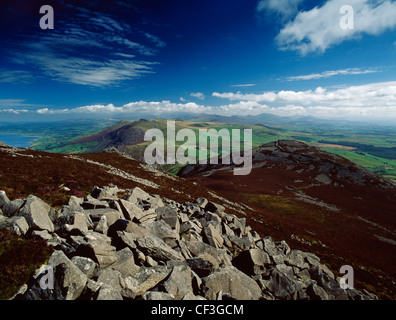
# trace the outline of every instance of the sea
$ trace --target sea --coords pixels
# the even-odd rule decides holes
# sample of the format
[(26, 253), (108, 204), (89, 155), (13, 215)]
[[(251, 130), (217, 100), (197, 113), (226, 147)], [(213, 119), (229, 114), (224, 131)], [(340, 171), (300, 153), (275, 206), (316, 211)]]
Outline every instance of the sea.
[(26, 148), (33, 144), (35, 140), (39, 139), (41, 137), (27, 136), (26, 136), (18, 134), (4, 134), (0, 133), (0, 141), (2, 141), (6, 144), (13, 147), (22, 148)]

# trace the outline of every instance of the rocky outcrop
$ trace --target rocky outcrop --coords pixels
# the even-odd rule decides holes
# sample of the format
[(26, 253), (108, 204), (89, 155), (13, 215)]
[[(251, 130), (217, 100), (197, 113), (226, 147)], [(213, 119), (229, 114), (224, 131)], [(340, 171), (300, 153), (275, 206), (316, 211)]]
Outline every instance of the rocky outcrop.
[[(261, 237), (248, 226), (245, 219), (226, 212), (223, 206), (201, 198), (192, 203), (178, 203), (172, 200), (149, 194), (139, 188), (120, 190), (116, 187), (104, 188), (95, 187), (90, 195), (84, 198), (72, 197), (67, 205), (58, 210), (53, 209), (36, 197), (30, 196), (24, 200), (11, 202), (4, 192), (0, 192), (0, 207), (3, 213), (0, 217), (0, 226), (15, 230), (19, 230), (20, 234), (40, 236), (55, 249), (46, 266), (52, 268), (54, 284), (49, 288), (41, 288), (43, 273), (37, 272), (24, 291), (19, 293), (14, 299), (38, 300), (43, 299), (59, 299), (63, 300), (84, 299), (111, 300), (139, 299), (150, 300), (206, 300), (236, 299), (240, 300), (311, 299), (375, 299), (372, 294), (351, 289), (343, 290), (334, 275), (314, 254), (291, 249), (285, 241), (274, 241), (269, 237)], [(121, 190), (126, 195), (120, 200), (117, 195)]]

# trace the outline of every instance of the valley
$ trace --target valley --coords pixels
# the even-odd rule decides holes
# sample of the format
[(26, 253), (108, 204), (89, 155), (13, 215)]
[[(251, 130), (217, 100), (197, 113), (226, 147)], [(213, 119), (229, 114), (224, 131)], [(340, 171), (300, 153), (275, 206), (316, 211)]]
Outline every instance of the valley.
[[(339, 155), (376, 173), (396, 183), (396, 126), (381, 126), (361, 123), (320, 121), (316, 119), (290, 119), (264, 115), (256, 117), (231, 117), (202, 115), (193, 117), (181, 117), (177, 122), (176, 129), (193, 129), (197, 134), (199, 129), (231, 130), (236, 129), (253, 129), (253, 147), (257, 147), (263, 144), (282, 139), (291, 139), (301, 141), (331, 153)], [(70, 154), (97, 152), (113, 147), (139, 160), (143, 160), (142, 155), (145, 149), (151, 143), (143, 141), (144, 131), (153, 128), (157, 128), (163, 131), (166, 139), (166, 118), (130, 121), (114, 119), (106, 120), (93, 120), (71, 121), (51, 123), (15, 124), (0, 124), (0, 133), (10, 133), (42, 137), (32, 144), (30, 148), (39, 151)], [(182, 166), (176, 163), (175, 165), (163, 165), (164, 170), (172, 174), (176, 174)], [(178, 148), (182, 142), (175, 144)]]

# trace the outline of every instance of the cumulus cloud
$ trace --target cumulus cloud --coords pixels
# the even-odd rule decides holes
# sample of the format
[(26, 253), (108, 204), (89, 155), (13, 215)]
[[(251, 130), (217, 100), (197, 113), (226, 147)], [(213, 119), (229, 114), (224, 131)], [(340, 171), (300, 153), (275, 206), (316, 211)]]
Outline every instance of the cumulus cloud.
[(324, 88), (319, 87), (314, 90), (298, 91), (292, 91), (266, 92), (259, 94), (243, 94), (239, 92), (235, 93), (230, 92), (226, 93), (220, 93), (214, 92), (213, 97), (225, 98), (231, 100), (262, 102), (297, 103), (307, 104), (322, 103), (329, 105), (337, 105), (341, 104), (351, 106), (360, 106), (376, 104), (387, 105), (396, 105), (396, 81), (393, 82), (375, 83), (366, 85), (354, 86), (332, 90), (328, 90)]
[(0, 113), (5, 113), (19, 115), (24, 113), (28, 113), (30, 111), (26, 109), (0, 109)]
[(354, 24), (353, 29), (345, 29), (340, 27), (340, 20), (345, 14), (340, 13), (340, 8), (346, 4), (344, 0), (328, 0), (325, 4), (320, 7), (316, 7), (308, 11), (300, 11), (295, 18), (284, 26), (276, 38), (279, 47), (284, 50), (294, 50), (299, 52), (304, 55), (310, 52), (323, 52), (332, 46), (347, 40), (357, 38), (365, 34), (372, 35), (378, 35), (387, 30), (395, 28), (396, 24), (396, 2), (387, 0), (383, 1), (365, 0), (349, 0), (347, 4), (353, 8), (354, 16)]
[(330, 89), (321, 87), (312, 90), (298, 91), (287, 90), (266, 92), (255, 94), (246, 94), (239, 92), (212, 93), (213, 97), (226, 99), (228, 103), (212, 106), (186, 101), (173, 102), (169, 101), (135, 101), (119, 106), (112, 104), (98, 104), (83, 106), (75, 108), (58, 109), (46, 107), (42, 107), (34, 109), (23, 108), (24, 100), (6, 100), (0, 101), (0, 113), (19, 114), (28, 112), (43, 115), (80, 115), (84, 116), (126, 114), (145, 114), (157, 116), (169, 113), (215, 114), (229, 116), (238, 115), (236, 116), (258, 115), (262, 113), (269, 113), (281, 116), (311, 116), (328, 119), (363, 120), (386, 120), (390, 123), (393, 118), (396, 125), (396, 81), (394, 81)]
[(258, 94), (244, 94), (240, 92), (233, 93), (229, 92), (222, 93), (214, 92), (212, 96), (233, 101), (245, 102), (248, 103), (256, 109), (262, 109), (263, 111), (283, 116), (304, 115), (310, 115), (322, 118), (367, 118), (371, 117), (378, 118), (390, 119), (394, 118), (396, 123), (396, 81), (392, 82), (375, 83), (364, 85), (352, 86), (330, 90), (325, 88), (319, 87), (314, 90), (298, 91), (290, 91), (266, 92)]
[(102, 105), (98, 104), (79, 107), (71, 109), (53, 109), (43, 108), (35, 111), (40, 114), (74, 114), (78, 113), (85, 114), (106, 114), (110, 113), (114, 114), (119, 113), (147, 113), (153, 115), (158, 115), (162, 113), (170, 112), (205, 113), (205, 112), (210, 113), (213, 111), (213, 107), (201, 105), (192, 102), (182, 103), (172, 103), (174, 102), (163, 100), (165, 101), (139, 101), (133, 102), (117, 107), (112, 104)]
[(196, 98), (201, 99), (199, 100), (203, 100), (205, 99), (205, 95), (203, 93), (199, 92), (194, 92), (196, 93), (190, 93), (190, 96)]

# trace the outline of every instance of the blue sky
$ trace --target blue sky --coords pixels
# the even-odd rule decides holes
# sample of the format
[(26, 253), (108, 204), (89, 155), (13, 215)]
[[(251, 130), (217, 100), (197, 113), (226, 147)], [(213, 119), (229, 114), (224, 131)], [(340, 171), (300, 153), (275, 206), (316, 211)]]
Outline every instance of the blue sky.
[[(164, 112), (182, 112), (230, 115), (255, 115), (261, 113), (271, 113), (283, 116), (312, 116), (329, 119), (343, 119), (363, 121), (385, 121), (396, 124), (396, 1), (384, 0), (348, 0), (349, 10), (340, 12), (345, 0), (312, 1), (308, 0), (160, 0), (77, 1), (57, 0), (3, 0), (0, 5), (0, 121), (46, 120), (75, 117), (88, 118), (94, 115), (107, 118), (122, 114), (127, 118), (134, 113), (160, 114)], [(43, 5), (51, 5), (54, 10), (54, 29), (41, 30), (39, 23), (43, 15), (38, 12)], [(341, 26), (340, 21), (347, 23), (351, 30)]]

